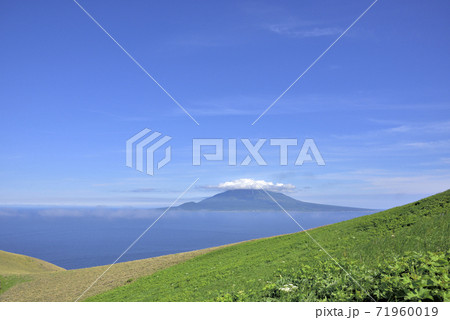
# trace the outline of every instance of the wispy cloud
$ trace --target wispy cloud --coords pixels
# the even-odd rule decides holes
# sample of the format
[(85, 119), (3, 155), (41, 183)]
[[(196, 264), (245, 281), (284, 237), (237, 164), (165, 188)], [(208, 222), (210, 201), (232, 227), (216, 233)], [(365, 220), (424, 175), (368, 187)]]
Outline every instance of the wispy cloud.
[[(312, 94), (298, 93), (279, 101), (280, 107), (275, 109), (270, 112), (277, 115), (332, 112), (343, 111), (366, 111), (403, 110), (411, 112), (417, 110), (439, 110), (448, 109), (448, 104), (444, 103), (431, 103), (427, 104), (409, 103), (398, 103), (390, 101), (386, 101), (373, 96), (366, 95), (362, 96), (356, 93), (352, 93), (348, 95), (322, 94)], [(255, 115), (271, 102), (277, 91), (273, 91), (273, 93), (257, 94), (250, 94), (222, 96), (192, 100), (188, 102), (190, 108), (196, 115), (205, 116), (212, 116), (233, 115), (237, 116), (248, 115)], [(409, 125), (392, 121), (376, 119), (368, 119), (374, 123), (378, 123), (392, 126), (391, 130), (399, 132), (402, 131), (407, 132)], [(450, 121), (438, 123), (431, 123), (424, 128), (426, 130), (440, 130), (442, 131), (450, 129)], [(172, 114), (178, 116), (184, 114), (175, 109)], [(417, 127), (419, 124), (410, 124)]]
[(153, 188), (140, 188), (136, 189), (130, 190), (130, 192), (137, 193), (148, 193), (153, 192), (156, 190)]
[(386, 131), (389, 132), (397, 133), (395, 132), (400, 133), (407, 132), (411, 130), (411, 127), (405, 125), (402, 125), (394, 127), (384, 130)]
[[(400, 136), (406, 133), (408, 138), (420, 137), (423, 139), (424, 135), (450, 134), (450, 121), (432, 121), (430, 122), (405, 122), (402, 124), (397, 123), (396, 125), (389, 124), (390, 127), (366, 131), (355, 134), (333, 135), (334, 138), (349, 140), (364, 140), (370, 138), (393, 136), (394, 135)], [(424, 146), (428, 144), (435, 144), (438, 140), (441, 141), (446, 139), (436, 139), (423, 142), (415, 142), (402, 144), (405, 146)]]
[(435, 193), (442, 192), (450, 188), (450, 175), (448, 174), (428, 175), (406, 176), (374, 177), (368, 177), (367, 180), (369, 183), (368, 190), (375, 191), (381, 191), (391, 193), (415, 194), (426, 193)]
[(300, 38), (330, 36), (342, 33), (342, 29), (334, 26), (330, 26), (329, 17), (325, 20), (322, 18), (310, 20), (311, 14), (305, 15), (294, 15), (294, 12), (284, 5), (277, 3), (263, 3), (259, 2), (255, 3), (246, 3), (240, 5), (241, 9), (253, 20), (257, 20), (260, 28), (279, 35), (290, 37), (296, 37)]
[(37, 208), (30, 207), (28, 208), (21, 208), (9, 207), (0, 208), (0, 216), (31, 217), (38, 215), (42, 216), (55, 218), (60, 217), (81, 217), (114, 218), (142, 218), (149, 219), (161, 214), (160, 210), (156, 209), (152, 210), (140, 208), (125, 207), (121, 208), (114, 208), (108, 207), (96, 206), (94, 207), (59, 207)]
[(405, 143), (404, 146), (408, 148), (417, 149), (438, 150), (436, 151), (449, 150), (450, 148), (450, 140), (446, 139), (448, 140), (433, 140), (421, 141)]
[(182, 35), (178, 35), (167, 40), (167, 44), (174, 46), (178, 46), (186, 48), (218, 48), (235, 44), (238, 41), (232, 37), (223, 35), (211, 34), (184, 34)]
[(289, 24), (274, 24), (267, 27), (272, 32), (277, 34), (286, 36), (299, 38), (318, 37), (328, 36), (335, 35), (342, 33), (342, 29), (335, 27), (315, 27), (311, 28), (299, 27), (295, 25)]
[(400, 173), (396, 170), (376, 169), (372, 169), (358, 170), (325, 174), (315, 176), (315, 179), (325, 181), (334, 181), (346, 184), (349, 183), (359, 185), (358, 192), (368, 192), (374, 194), (382, 193), (391, 194), (429, 194), (441, 192), (450, 188), (450, 172), (447, 170), (433, 171), (429, 171), (418, 174), (411, 172), (406, 172)]

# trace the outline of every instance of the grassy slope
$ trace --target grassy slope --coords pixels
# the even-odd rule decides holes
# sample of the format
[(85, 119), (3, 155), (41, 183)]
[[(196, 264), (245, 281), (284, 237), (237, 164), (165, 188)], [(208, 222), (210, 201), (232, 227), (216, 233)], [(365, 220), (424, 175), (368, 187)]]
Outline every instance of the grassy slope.
[[(229, 247), (209, 253), (142, 278), (131, 283), (88, 299), (90, 301), (204, 301), (213, 300), (227, 293), (235, 294), (242, 290), (246, 292), (260, 292), (268, 281), (273, 281), (278, 269), (295, 269), (306, 264), (313, 268), (328, 258), (305, 232), (258, 240)], [(427, 252), (425, 251), (444, 252), (449, 249), (449, 234), (450, 190), (440, 194), (400, 207), (395, 208), (371, 215), (319, 228), (309, 231), (310, 235), (338, 260), (354, 261), (369, 266), (374, 266), (384, 259), (390, 259), (403, 255), (408, 251)], [(249, 297), (249, 300), (258, 300), (258, 297)]]
[(42, 260), (23, 255), (1, 251), (0, 249), (0, 295), (12, 287), (23, 282), (30, 281), (32, 278), (31, 274), (45, 273), (47, 272), (62, 271), (64, 269)]
[(3, 251), (0, 250), (0, 275), (14, 275), (35, 273), (44, 272), (56, 271), (60, 271), (64, 270), (64, 269), (45, 261), (27, 256)]
[(20, 275), (22, 276), (14, 275), (4, 276), (0, 275), (0, 295), (5, 292), (12, 287), (18, 284), (24, 282), (29, 281), (32, 279), (28, 276)]
[[(0, 301), (73, 301), (78, 298), (83, 291), (101, 275), (108, 266), (99, 266), (99, 267), (53, 272), (31, 274), (24, 276), (8, 276), (4, 281), (4, 290), (0, 290)], [(159, 270), (167, 268), (175, 264), (183, 262), (196, 256), (204, 254), (225, 246), (223, 246), (194, 251), (181, 253), (134, 261), (119, 263), (115, 265), (86, 293), (85, 297), (97, 294), (125, 284), (134, 279), (151, 274)]]

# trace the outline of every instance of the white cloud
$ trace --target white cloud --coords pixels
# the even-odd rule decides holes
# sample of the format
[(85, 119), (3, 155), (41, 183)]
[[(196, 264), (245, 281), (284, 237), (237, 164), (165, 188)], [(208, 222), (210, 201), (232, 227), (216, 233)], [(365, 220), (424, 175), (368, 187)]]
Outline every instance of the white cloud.
[(440, 174), (431, 175), (403, 176), (375, 177), (369, 177), (365, 179), (371, 184), (365, 189), (373, 191), (381, 191), (390, 193), (407, 194), (434, 194), (450, 189), (450, 174), (443, 172)]
[(410, 131), (412, 129), (408, 126), (404, 125), (400, 125), (400, 126), (390, 128), (385, 130), (386, 132), (397, 133), (401, 133)]
[(298, 26), (290, 24), (273, 24), (268, 27), (270, 31), (282, 35), (293, 37), (303, 38), (310, 37), (317, 37), (335, 35), (339, 34), (343, 31), (341, 29), (332, 27), (317, 27), (305, 29), (306, 28), (299, 28)]
[(291, 184), (287, 184), (270, 182), (262, 180), (256, 180), (248, 178), (242, 178), (244, 179), (239, 179), (222, 183), (216, 186), (210, 187), (211, 188), (226, 190), (245, 189), (257, 189), (264, 188), (265, 190), (282, 192), (294, 190), (295, 186)]
[[(320, 181), (327, 182), (332, 182), (342, 190), (350, 190), (354, 194), (370, 194), (374, 195), (385, 194), (393, 196), (398, 195), (421, 195), (426, 196), (444, 191), (450, 189), (450, 170), (430, 170), (421, 174), (417, 174), (414, 172), (406, 172), (400, 173), (396, 170), (364, 169), (365, 170), (346, 171), (317, 175), (315, 178)], [(324, 195), (324, 192), (333, 193), (340, 192), (340, 190), (321, 190), (320, 194)]]

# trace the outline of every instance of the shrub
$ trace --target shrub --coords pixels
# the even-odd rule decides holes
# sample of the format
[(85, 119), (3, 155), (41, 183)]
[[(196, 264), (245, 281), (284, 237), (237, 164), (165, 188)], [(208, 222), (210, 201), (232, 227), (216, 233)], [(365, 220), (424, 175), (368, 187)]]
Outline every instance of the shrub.
[[(375, 268), (368, 269), (356, 263), (345, 263), (340, 265), (349, 272), (349, 275), (334, 262), (330, 260), (320, 263), (313, 268), (308, 266), (301, 267), (297, 270), (280, 272), (278, 281), (269, 283), (263, 290), (263, 296), (266, 301), (372, 301), (371, 296), (377, 301), (449, 301), (449, 270), (450, 250), (445, 253), (434, 253), (430, 252), (426, 254), (408, 253), (403, 257), (389, 261), (384, 261)], [(286, 290), (287, 286), (293, 286), (296, 290)]]

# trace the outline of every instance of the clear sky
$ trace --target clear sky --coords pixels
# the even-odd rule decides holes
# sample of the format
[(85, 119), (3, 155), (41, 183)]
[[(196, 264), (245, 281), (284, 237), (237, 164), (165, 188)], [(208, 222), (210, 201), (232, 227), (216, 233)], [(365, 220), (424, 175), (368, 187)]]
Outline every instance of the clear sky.
[[(168, 204), (196, 179), (201, 178), (181, 201), (196, 200), (216, 193), (218, 184), (244, 178), (296, 186), (288, 194), (303, 201), (378, 208), (385, 208), (406, 203), (450, 188), (450, 93), (449, 89), (450, 5), (448, 1), (379, 0), (256, 125), (251, 124), (373, 1), (134, 1), (79, 0), (80, 4), (200, 122), (198, 127), (72, 0), (30, 1), (0, 1), (0, 204), (123, 205), (159, 206)], [(193, 138), (269, 138), (313, 138), (327, 164), (323, 167), (311, 162), (298, 167), (293, 165), (299, 148), (292, 148), (288, 167), (277, 164), (278, 149), (265, 145), (262, 152), (270, 163), (266, 166), (227, 166), (226, 162), (211, 162), (198, 167), (192, 167), (191, 146)], [(152, 177), (125, 166), (125, 141), (146, 127), (171, 136), (172, 161)], [(245, 157), (245, 150), (238, 144), (238, 159)]]

